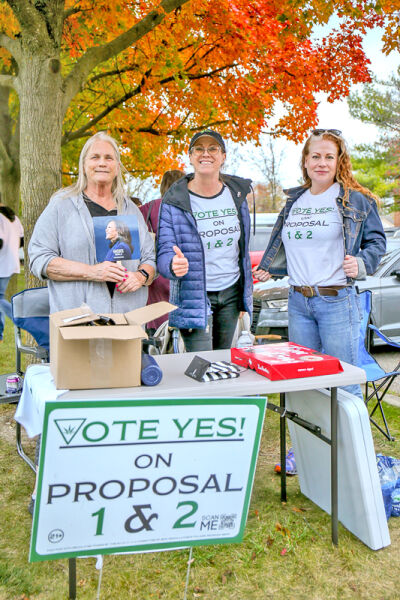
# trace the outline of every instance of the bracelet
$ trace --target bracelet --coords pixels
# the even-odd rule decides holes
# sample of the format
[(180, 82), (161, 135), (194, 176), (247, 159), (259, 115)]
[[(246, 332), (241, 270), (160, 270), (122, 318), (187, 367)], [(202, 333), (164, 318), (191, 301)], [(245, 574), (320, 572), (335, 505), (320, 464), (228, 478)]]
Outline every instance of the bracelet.
[(141, 268), (140, 268), (136, 271), (142, 274), (145, 278), (145, 284), (146, 284), (149, 278), (149, 274), (145, 269)]

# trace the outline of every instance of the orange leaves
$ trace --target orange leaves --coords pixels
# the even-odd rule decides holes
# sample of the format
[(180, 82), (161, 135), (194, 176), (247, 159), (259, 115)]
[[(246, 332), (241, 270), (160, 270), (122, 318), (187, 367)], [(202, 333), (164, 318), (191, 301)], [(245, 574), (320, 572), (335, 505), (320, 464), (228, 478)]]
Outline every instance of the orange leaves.
[[(308, 129), (316, 124), (316, 93), (327, 92), (331, 100), (347, 95), (351, 83), (369, 81), (368, 64), (361, 46), (361, 37), (366, 29), (380, 24), (385, 14), (394, 14), (394, 6), (399, 0), (381, 0), (381, 13), (370, 7), (369, 0), (337, 0), (330, 2), (323, 0), (192, 0), (180, 8), (165, 15), (162, 23), (130, 47), (96, 67), (66, 113), (64, 127), (66, 142), (78, 129), (82, 138), (74, 142), (71, 152), (74, 156), (84, 136), (100, 128), (108, 128), (128, 149), (129, 165), (135, 172), (160, 174), (166, 168), (177, 166), (176, 156), (182, 151), (193, 131), (203, 126), (217, 127), (225, 136), (237, 141), (257, 139), (261, 130), (269, 130), (300, 143)], [(71, 11), (64, 23), (62, 46), (63, 75), (68, 74), (77, 61), (91, 47), (105, 45), (126, 32), (153, 10), (161, 11), (158, 0), (78, 0), (65, 0), (65, 10)], [(342, 26), (319, 42), (309, 40), (313, 25), (327, 22), (333, 11), (340, 11), (344, 16)], [(14, 36), (10, 23), (0, 14), (0, 26)]]

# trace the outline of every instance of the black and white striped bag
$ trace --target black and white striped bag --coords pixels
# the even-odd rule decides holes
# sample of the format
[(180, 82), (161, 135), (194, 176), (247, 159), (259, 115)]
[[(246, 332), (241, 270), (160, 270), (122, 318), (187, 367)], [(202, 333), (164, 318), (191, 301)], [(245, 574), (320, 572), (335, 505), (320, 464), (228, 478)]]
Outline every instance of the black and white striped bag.
[(201, 382), (208, 382), (239, 377), (240, 373), (240, 368), (236, 365), (226, 361), (210, 362), (196, 355), (195, 357), (185, 372), (185, 374)]
[(238, 366), (225, 361), (211, 362), (210, 366), (206, 372), (203, 376), (203, 381), (207, 382), (210, 381), (214, 381), (222, 379), (226, 379), (239, 377), (240, 371)]

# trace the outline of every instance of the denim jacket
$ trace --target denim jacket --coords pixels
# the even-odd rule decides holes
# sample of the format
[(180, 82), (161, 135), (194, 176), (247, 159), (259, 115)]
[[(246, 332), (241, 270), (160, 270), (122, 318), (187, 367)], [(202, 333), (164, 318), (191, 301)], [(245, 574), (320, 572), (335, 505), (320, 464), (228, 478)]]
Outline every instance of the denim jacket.
[[(357, 191), (350, 191), (348, 203), (343, 204), (344, 189), (340, 185), (340, 194), (336, 200), (339, 212), (343, 220), (343, 231), (345, 255), (356, 256), (358, 264), (358, 274), (356, 280), (365, 279), (367, 275), (373, 274), (386, 250), (386, 238), (376, 204), (374, 200)], [(259, 264), (259, 268), (269, 272), (273, 276), (282, 277), (288, 275), (285, 250), (282, 240), (282, 229), (285, 222), (293, 205), (306, 190), (302, 185), (285, 191), (288, 197), (285, 205), (280, 213), (274, 226), (268, 246)], [(354, 279), (347, 277), (347, 283), (352, 284)]]

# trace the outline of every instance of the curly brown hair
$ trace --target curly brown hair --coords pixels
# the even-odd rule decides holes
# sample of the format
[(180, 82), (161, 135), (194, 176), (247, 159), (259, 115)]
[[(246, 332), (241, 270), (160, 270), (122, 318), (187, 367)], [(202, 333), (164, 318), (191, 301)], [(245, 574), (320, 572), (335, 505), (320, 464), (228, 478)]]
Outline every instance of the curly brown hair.
[(357, 182), (352, 173), (352, 168), (350, 156), (345, 140), (341, 137), (328, 132), (317, 134), (312, 133), (306, 141), (302, 151), (301, 160), (301, 168), (304, 182), (303, 186), (307, 189), (311, 187), (311, 180), (305, 167), (305, 160), (309, 153), (310, 142), (314, 139), (322, 139), (332, 141), (337, 146), (338, 152), (338, 159), (335, 180), (343, 186), (344, 192), (343, 203), (347, 205), (350, 191), (354, 190), (360, 192), (379, 203), (379, 198), (368, 189)]

